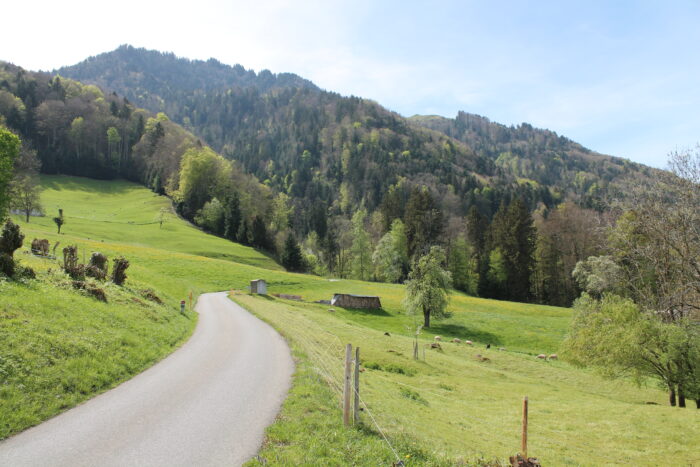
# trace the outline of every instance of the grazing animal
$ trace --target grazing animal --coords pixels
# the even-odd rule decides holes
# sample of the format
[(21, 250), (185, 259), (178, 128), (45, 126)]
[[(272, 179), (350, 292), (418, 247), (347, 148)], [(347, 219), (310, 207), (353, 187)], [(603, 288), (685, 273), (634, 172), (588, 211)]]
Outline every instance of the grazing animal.
[(482, 362), (486, 362), (491, 360), (490, 359), (486, 357), (484, 357), (480, 354), (478, 354), (474, 356), (476, 359)]
[(328, 309), (328, 312), (335, 312), (335, 310), (331, 308), (332, 309)]
[(454, 343), (461, 343), (461, 340), (459, 338), (455, 338), (451, 341)]
[(486, 347), (486, 349), (490, 349), (491, 348), (491, 344), (487, 344)]
[(540, 359), (542, 359), (546, 361), (547, 359), (547, 355), (545, 354), (540, 354), (535, 358)]
[(557, 354), (552, 354), (549, 356), (549, 360), (557, 360), (558, 358)]
[(389, 336), (390, 338), (390, 333), (389, 332), (385, 332), (384, 335), (385, 336)]
[(469, 340), (467, 340), (466, 339), (465, 344), (469, 345), (473, 345), (473, 342)]
[(503, 347), (500, 347), (499, 350), (500, 351), (504, 351), (507, 350)]
[(435, 341), (437, 342), (441, 341), (441, 336), (437, 335), (434, 338)]
[(442, 349), (440, 344), (436, 342), (430, 344), (430, 348), (435, 349)]

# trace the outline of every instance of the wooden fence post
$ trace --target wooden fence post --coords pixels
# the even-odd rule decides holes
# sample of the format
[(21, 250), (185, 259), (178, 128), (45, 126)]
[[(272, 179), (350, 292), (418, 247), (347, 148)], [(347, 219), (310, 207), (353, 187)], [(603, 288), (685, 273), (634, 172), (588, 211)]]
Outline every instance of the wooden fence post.
[(527, 455), (527, 441), (528, 419), (528, 398), (526, 395), (523, 400), (523, 410), (522, 429), (521, 452), (524, 459), (527, 460), (528, 456)]
[(343, 407), (343, 421), (345, 426), (350, 426), (350, 408), (351, 374), (352, 346), (348, 343), (346, 347), (345, 362), (344, 396)]
[(356, 347), (355, 352), (354, 384), (354, 405), (353, 410), (354, 420), (354, 424), (358, 424), (360, 419), (360, 402), (359, 393), (360, 385), (359, 381), (360, 375), (360, 351), (359, 347)]

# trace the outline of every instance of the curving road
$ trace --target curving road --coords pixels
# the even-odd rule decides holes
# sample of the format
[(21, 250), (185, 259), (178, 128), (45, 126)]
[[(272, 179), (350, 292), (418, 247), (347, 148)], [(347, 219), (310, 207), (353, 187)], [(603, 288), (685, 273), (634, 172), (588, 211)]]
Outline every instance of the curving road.
[(197, 466), (240, 465), (255, 455), (263, 440), (265, 427), (273, 422), (289, 388), (294, 367), (287, 344), (272, 328), (229, 300), (224, 293), (203, 294), (198, 302), (199, 321), (193, 336), (172, 355), (125, 383), (40, 425), (0, 443), (0, 466)]

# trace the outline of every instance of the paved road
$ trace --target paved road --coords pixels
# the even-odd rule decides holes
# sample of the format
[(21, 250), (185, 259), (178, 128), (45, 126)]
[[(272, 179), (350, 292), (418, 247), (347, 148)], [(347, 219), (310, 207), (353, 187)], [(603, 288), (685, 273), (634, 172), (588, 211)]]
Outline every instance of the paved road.
[(273, 422), (290, 385), (294, 365), (286, 343), (273, 329), (227, 299), (225, 293), (203, 294), (198, 301), (199, 322), (194, 334), (184, 346), (164, 360), (120, 386), (29, 430), (0, 443), (0, 466), (198, 466), (239, 465), (254, 456), (263, 441), (265, 427)]

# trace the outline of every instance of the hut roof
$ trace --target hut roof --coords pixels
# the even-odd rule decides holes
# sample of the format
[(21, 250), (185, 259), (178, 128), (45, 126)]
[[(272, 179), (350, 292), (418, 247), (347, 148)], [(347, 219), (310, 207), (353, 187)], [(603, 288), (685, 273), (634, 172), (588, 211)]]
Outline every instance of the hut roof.
[(339, 293), (335, 293), (334, 296), (338, 296), (340, 295), (358, 298), (380, 298), (377, 296), (359, 295), (355, 294)]

